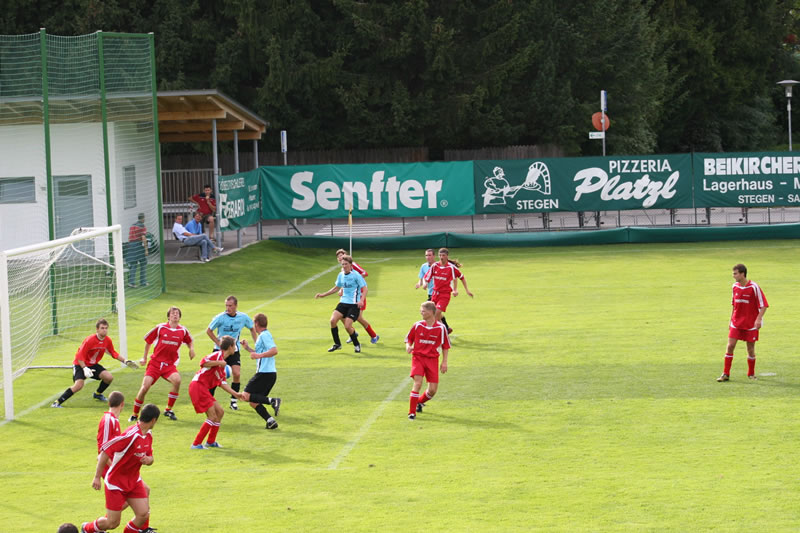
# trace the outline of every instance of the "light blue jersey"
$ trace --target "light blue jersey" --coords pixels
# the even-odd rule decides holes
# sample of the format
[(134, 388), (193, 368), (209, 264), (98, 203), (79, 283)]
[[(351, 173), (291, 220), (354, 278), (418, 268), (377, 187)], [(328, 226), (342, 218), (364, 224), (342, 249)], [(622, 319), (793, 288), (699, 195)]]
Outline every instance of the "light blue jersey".
[(245, 327), (249, 329), (254, 327), (252, 319), (244, 313), (236, 311), (236, 315), (232, 316), (223, 312), (214, 317), (208, 327), (208, 329), (217, 330), (217, 335), (219, 339), (224, 335), (228, 335), (236, 339), (236, 346), (237, 352), (240, 348), (239, 343), (239, 339), (241, 331)]
[[(264, 330), (259, 336), (256, 342), (254, 349), (256, 353), (263, 353), (268, 351), (276, 345), (271, 334), (268, 330)], [(256, 359), (257, 365), (257, 373), (276, 372), (275, 357), (265, 357)]]
[(348, 274), (344, 274), (344, 272), (340, 272), (337, 277), (336, 284), (337, 287), (343, 288), (343, 292), (339, 303), (352, 304), (357, 304), (361, 299), (361, 288), (367, 286), (366, 282), (362, 276), (354, 271), (352, 271)]
[(188, 232), (197, 235), (203, 235), (203, 229), (202, 224), (198, 222), (193, 219), (188, 222), (185, 227)]
[[(419, 276), (418, 276), (420, 280), (423, 280), (425, 276), (430, 269), (431, 266), (426, 262), (422, 264), (420, 269)], [(431, 296), (433, 291), (433, 279), (431, 279), (428, 284), (427, 288), (429, 297)]]

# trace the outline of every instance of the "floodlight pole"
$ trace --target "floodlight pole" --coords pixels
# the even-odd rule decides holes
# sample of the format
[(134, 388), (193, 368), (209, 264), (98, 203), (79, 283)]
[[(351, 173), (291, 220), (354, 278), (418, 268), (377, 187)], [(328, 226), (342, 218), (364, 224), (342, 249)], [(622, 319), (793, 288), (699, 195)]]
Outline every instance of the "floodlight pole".
[(791, 111), (791, 104), (792, 90), (793, 86), (799, 83), (798, 81), (794, 80), (782, 80), (776, 84), (783, 86), (785, 91), (785, 95), (787, 99), (788, 132), (789, 147), (789, 151), (793, 151), (792, 142), (792, 134)]

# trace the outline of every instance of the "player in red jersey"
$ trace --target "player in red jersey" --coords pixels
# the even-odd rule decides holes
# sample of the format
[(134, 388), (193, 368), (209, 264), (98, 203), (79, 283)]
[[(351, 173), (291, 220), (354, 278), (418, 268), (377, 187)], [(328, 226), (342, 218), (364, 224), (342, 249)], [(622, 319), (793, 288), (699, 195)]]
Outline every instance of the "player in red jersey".
[[(237, 399), (242, 399), (242, 395), (227, 384), (225, 371), (226, 359), (236, 351), (236, 340), (228, 335), (224, 335), (219, 340), (220, 351), (216, 351), (202, 359), (200, 368), (191, 381), (189, 387), (189, 394), (196, 413), (205, 413), (207, 417), (196, 437), (191, 447), (192, 449), (215, 448), (221, 447), (215, 440), (220, 427), (221, 420), (224, 415), (224, 409), (214, 397), (210, 391), (218, 386)], [(202, 444), (207, 435), (207, 442), (206, 447)]]
[[(124, 407), (124, 396), (122, 392), (118, 391), (113, 391), (108, 398), (109, 410), (105, 412), (99, 423), (97, 435), (98, 455), (101, 453), (103, 445), (107, 442), (120, 435), (121, 433), (119, 421), (119, 416)], [(109, 460), (102, 476), (104, 478), (107, 471), (111, 465), (111, 461)], [(149, 497), (149, 488), (143, 481), (147, 493)], [(126, 502), (123, 510), (128, 506)]]
[[(364, 328), (370, 336), (371, 343), (375, 344), (379, 341), (380, 337), (374, 330), (364, 316), (366, 308), (367, 302), (365, 293), (366, 289), (362, 287), (362, 296), (361, 300), (363, 304), (361, 311), (357, 320)], [(352, 263), (352, 269), (358, 273), (365, 279), (368, 275), (366, 270), (354, 261)], [(341, 258), (348, 254), (343, 248), (336, 251), (337, 262), (341, 263)], [(352, 339), (347, 339), (346, 343), (351, 343)], [(341, 295), (342, 291), (340, 289), (339, 294)]]
[(125, 526), (124, 533), (151, 533), (155, 531), (149, 527), (149, 517), (150, 513), (148, 490), (141, 478), (139, 472), (142, 465), (152, 465), (154, 461), (152, 449), (152, 436), (151, 431), (158, 419), (160, 414), (158, 407), (152, 404), (148, 404), (143, 407), (138, 422), (129, 428), (122, 434), (104, 444), (98, 457), (95, 475), (91, 485), (96, 490), (100, 490), (105, 469), (110, 459), (112, 464), (105, 473), (105, 488), (106, 514), (91, 522), (83, 523), (81, 533), (99, 533), (115, 528), (120, 524), (122, 511), (128, 504), (134, 512), (134, 518)]
[(733, 308), (729, 328), (729, 335), (724, 363), (724, 371), (717, 381), (722, 382), (729, 381), (734, 349), (739, 339), (747, 343), (748, 360), (748, 378), (752, 380), (757, 379), (755, 375), (755, 343), (759, 338), (759, 331), (762, 326), (763, 317), (769, 305), (763, 292), (758, 284), (747, 279), (747, 267), (742, 264), (738, 264), (733, 267), (733, 277), (735, 281), (732, 287), (732, 304)]
[(167, 313), (168, 322), (155, 326), (144, 338), (146, 343), (143, 357), (140, 363), (144, 365), (148, 355), (150, 347), (155, 343), (155, 348), (146, 369), (142, 384), (134, 402), (133, 413), (128, 421), (135, 421), (143, 404), (145, 396), (152, 385), (160, 378), (165, 379), (172, 385), (164, 415), (173, 421), (178, 419), (172, 409), (178, 398), (181, 378), (176, 366), (179, 359), (179, 349), (181, 344), (188, 344), (190, 360), (195, 357), (193, 340), (187, 329), (179, 324), (182, 314), (178, 307), (172, 306)]
[(65, 390), (59, 398), (50, 405), (55, 408), (59, 406), (74, 394), (83, 388), (86, 379), (91, 378), (101, 381), (96, 392), (92, 395), (94, 399), (104, 402), (108, 401), (103, 393), (113, 380), (113, 375), (99, 363), (106, 353), (123, 363), (136, 369), (136, 363), (129, 361), (115, 351), (112, 339), (107, 336), (109, 325), (107, 321), (101, 318), (96, 323), (96, 333), (85, 338), (75, 356), (73, 363), (73, 386)]
[[(410, 395), (409, 413), (408, 418), (412, 420), (416, 418), (416, 413), (421, 412), (425, 403), (433, 398), (438, 389), (439, 377), (439, 369), (443, 375), (448, 369), (447, 363), (450, 346), (449, 338), (445, 326), (435, 319), (436, 307), (434, 303), (430, 301), (421, 303), (420, 312), (422, 319), (413, 325), (405, 340), (407, 353), (412, 354), (411, 376), (414, 381)], [(423, 378), (427, 381), (427, 388), (424, 396), (420, 394)], [(440, 346), (442, 351), (442, 359), (440, 368), (437, 367)]]
[(124, 406), (124, 394), (118, 391), (114, 391), (108, 397), (109, 410), (104, 413), (100, 421), (98, 428), (97, 436), (98, 454), (100, 453), (102, 445), (114, 438), (120, 435), (119, 415)]
[(475, 297), (469, 290), (464, 276), (459, 269), (461, 265), (456, 261), (449, 261), (449, 249), (440, 247), (439, 254), (440, 261), (432, 265), (422, 281), (426, 284), (433, 280), (434, 285), (431, 300), (436, 304), (436, 320), (443, 323), (447, 329), (448, 334), (452, 333), (453, 329), (448, 325), (446, 319), (442, 316), (446, 310), (450, 300), (451, 296), (458, 297), (457, 280), (461, 279), (465, 292), (471, 297)]

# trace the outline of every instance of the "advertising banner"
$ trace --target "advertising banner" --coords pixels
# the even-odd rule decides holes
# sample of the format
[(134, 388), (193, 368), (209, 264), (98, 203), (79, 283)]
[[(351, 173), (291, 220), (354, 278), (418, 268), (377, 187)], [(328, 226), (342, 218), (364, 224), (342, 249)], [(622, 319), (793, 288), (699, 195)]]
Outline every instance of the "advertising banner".
[(560, 211), (594, 211), (692, 207), (692, 177), (691, 158), (688, 154), (614, 157), (550, 158), (530, 160), (474, 161), (475, 213), (514, 213)]
[(351, 207), (354, 217), (402, 217), (471, 215), (475, 213), (475, 202), (473, 188), (473, 165), (471, 161), (443, 163), (319, 165), (259, 167), (262, 205), (261, 213), (263, 219), (305, 218), (346, 218)]
[(258, 223), (261, 217), (261, 210), (259, 188), (259, 170), (250, 171), (227, 176), (220, 176), (218, 184), (219, 190), (220, 211), (221, 215), (218, 225), (221, 231), (228, 231), (239, 230)]
[(800, 205), (800, 158), (786, 153), (764, 152), (766, 153), (694, 153), (695, 197), (697, 207), (755, 207), (796, 206)]

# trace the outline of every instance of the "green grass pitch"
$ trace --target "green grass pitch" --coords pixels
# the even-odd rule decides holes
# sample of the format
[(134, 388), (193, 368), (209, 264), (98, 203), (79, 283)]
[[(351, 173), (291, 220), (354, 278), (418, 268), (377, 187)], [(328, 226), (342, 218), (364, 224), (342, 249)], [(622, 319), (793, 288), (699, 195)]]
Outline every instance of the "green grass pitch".
[[(200, 357), (212, 351), (204, 329), (230, 293), (239, 297), (239, 309), (251, 315), (265, 311), (279, 349), (276, 394), (284, 399), (277, 431), (266, 431), (260, 418), (245, 404), (238, 413), (226, 409), (218, 439), (224, 449), (195, 451), (188, 448), (204, 418), (191, 408), (187, 386), (198, 365), (184, 354), (179, 366), (183, 379), (175, 423), (162, 417), (154, 429), (155, 464), (141, 471), (151, 488), (151, 526), (167, 533), (255, 531), (660, 531), (796, 531), (800, 526), (797, 449), (800, 372), (796, 344), (800, 302), (795, 285), (800, 253), (791, 240), (579, 247), (454, 250), (476, 298), (455, 297), (446, 316), (455, 329), (448, 373), (442, 377), (439, 393), (415, 422), (407, 420), (410, 361), (402, 342), (425, 296), (413, 287), (424, 252), (355, 251), (356, 260), (370, 272), (367, 316), (382, 338), (358, 355), (348, 345), (331, 355), (328, 319), (337, 297), (314, 301), (313, 295), (332, 287), (336, 273), (333, 250), (297, 250), (266, 241), (208, 264), (168, 265), (168, 294), (128, 310), (130, 357), (141, 357), (144, 333), (164, 318), (169, 305), (179, 305)], [(95, 433), (103, 407), (91, 398), (94, 381), (58, 410), (47, 405), (71, 383), (69, 370), (31, 370), (15, 382), (16, 421), (0, 425), (1, 531), (50, 532), (64, 521), (83, 522), (103, 514), (104, 496), (90, 487), (96, 456)], [(715, 382), (722, 369), (730, 308), (731, 266), (744, 261), (771, 303), (757, 348), (757, 382), (747, 381), (744, 345), (737, 346), (730, 383)], [(125, 392), (124, 428), (143, 374), (104, 360), (116, 373), (111, 389)], [(147, 397), (164, 409), (168, 387), (162, 380)], [(61, 362), (69, 365), (86, 327), (66, 349)], [(254, 362), (244, 359), (244, 380), (254, 372)]]

